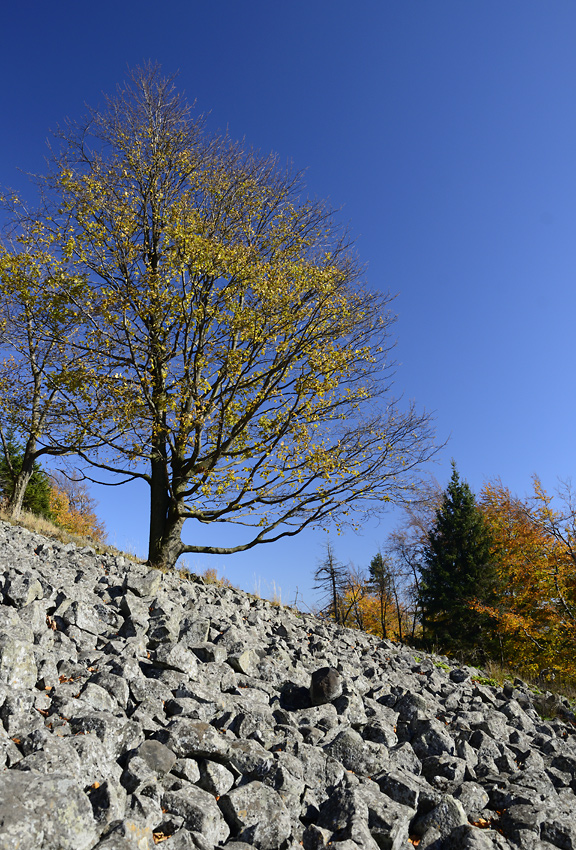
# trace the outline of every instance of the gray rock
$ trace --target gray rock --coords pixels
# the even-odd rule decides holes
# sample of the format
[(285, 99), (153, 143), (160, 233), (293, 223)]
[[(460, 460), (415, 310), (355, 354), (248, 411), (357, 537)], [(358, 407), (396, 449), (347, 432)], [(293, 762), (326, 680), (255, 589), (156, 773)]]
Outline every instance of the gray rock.
[(216, 797), (220, 797), (227, 793), (233, 787), (235, 780), (235, 775), (222, 764), (214, 761), (203, 759), (199, 765), (199, 777), (197, 781), (198, 786), (205, 790)]
[(467, 781), (460, 784), (458, 788), (454, 791), (454, 797), (462, 803), (464, 809), (468, 816), (478, 817), (489, 803), (489, 795), (483, 787), (475, 782), (471, 782)]
[(18, 762), (16, 766), (18, 770), (46, 774), (55, 773), (64, 775), (69, 778), (73, 778), (83, 783), (85, 775), (80, 757), (68, 739), (49, 735), (46, 729), (46, 736), (38, 740), (38, 749), (31, 752)]
[(231, 741), (228, 746), (227, 751), (226, 764), (246, 778), (261, 780), (268, 774), (274, 763), (274, 755), (254, 739)]
[(96, 710), (106, 712), (113, 712), (118, 706), (108, 692), (100, 686), (89, 681), (82, 690), (80, 696), (83, 701)]
[(96, 846), (95, 850), (150, 850), (153, 846), (152, 829), (148, 826), (140, 824), (129, 818), (125, 818), (115, 823), (111, 831), (106, 831), (106, 837)]
[(200, 788), (190, 785), (180, 790), (166, 792), (162, 798), (162, 809), (167, 812), (176, 814), (183, 818), (186, 829), (200, 833), (207, 841), (216, 844), (225, 841), (230, 831), (213, 796)]
[[(207, 642), (210, 628), (210, 620), (193, 614), (188, 614), (183, 617), (180, 627), (180, 640), (184, 642), (188, 647), (201, 646)], [(226, 654), (224, 651), (223, 656), (220, 660), (224, 660)]]
[(199, 660), (203, 662), (210, 662), (221, 663), (227, 660), (228, 654), (224, 646), (219, 645), (209, 642), (188, 641), (188, 635), (184, 634), (181, 641), (186, 643), (194, 653)]
[(500, 837), (498, 833), (494, 835), (491, 830), (483, 830), (469, 824), (456, 827), (450, 833), (442, 842), (442, 847), (446, 850), (494, 850), (495, 847), (502, 846), (510, 846), (502, 843), (504, 839)]
[(107, 779), (104, 783), (95, 783), (88, 789), (87, 794), (92, 806), (93, 815), (100, 828), (105, 827), (114, 821), (121, 820), (125, 810), (126, 798), (126, 794), (123, 788), (119, 784)]
[(102, 741), (107, 752), (116, 759), (124, 755), (127, 751), (136, 747), (144, 740), (144, 735), (140, 724), (124, 718), (117, 718), (103, 711), (88, 710), (69, 719), (70, 729), (74, 735), (85, 735), (92, 732)]
[(331, 667), (325, 667), (314, 671), (312, 675), (310, 690), (310, 696), (313, 705), (321, 705), (332, 701), (341, 695), (343, 687), (342, 678), (337, 670)]
[(329, 743), (324, 745), (325, 751), (333, 758), (339, 761), (346, 769), (358, 774), (370, 775), (379, 772), (384, 769), (388, 761), (388, 756), (384, 747), (365, 742), (359, 733), (351, 728), (346, 728), (336, 734)]
[(368, 809), (368, 825), (371, 835), (376, 841), (379, 847), (386, 847), (398, 850), (407, 846), (410, 833), (410, 825), (415, 813), (413, 808), (393, 800), (386, 794), (380, 793), (375, 783), (366, 782), (362, 786), (361, 793), (366, 801)]
[(226, 738), (212, 726), (206, 723), (185, 718), (179, 718), (170, 722), (162, 734), (161, 739), (179, 758), (211, 758), (216, 757), (222, 759), (228, 755), (230, 745)]
[(154, 657), (154, 665), (184, 673), (189, 677), (194, 679), (197, 671), (198, 662), (194, 653), (181, 643), (164, 643), (157, 647)]
[(434, 807), (429, 813), (413, 822), (412, 827), (414, 831), (417, 835), (425, 836), (430, 829), (437, 830), (443, 838), (447, 837), (454, 829), (468, 823), (468, 819), (465, 811), (461, 803), (450, 795), (446, 795), (439, 804)]
[[(77, 753), (81, 761), (84, 782), (85, 786), (91, 786), (96, 783), (101, 784), (111, 778), (118, 781), (122, 773), (122, 769), (113, 755), (106, 750), (102, 742), (93, 731), (88, 733), (70, 736), (67, 740)], [(68, 729), (66, 725), (60, 729)]]
[(410, 742), (415, 753), (421, 759), (432, 756), (437, 756), (445, 754), (454, 755), (456, 749), (454, 740), (450, 735), (443, 724), (438, 720), (433, 718), (431, 719), (421, 719), (413, 720), (410, 725), (412, 732)]
[(35, 600), (40, 599), (44, 596), (44, 591), (41, 583), (33, 572), (27, 571), (22, 574), (11, 574), (8, 578), (4, 590), (4, 594), (7, 601), (11, 604), (20, 609), (31, 604)]
[(184, 758), (182, 759), (177, 759), (171, 771), (174, 776), (179, 777), (193, 784), (199, 784), (200, 776), (199, 763), (194, 759)]
[(150, 769), (156, 776), (162, 776), (171, 771), (177, 759), (173, 751), (158, 741), (149, 739), (144, 741), (138, 748), (136, 752), (138, 756)]
[(131, 573), (127, 573), (126, 578), (126, 589), (130, 591), (139, 597), (152, 597), (156, 595), (160, 588), (162, 583), (162, 574), (157, 570), (150, 570), (142, 575)]
[(524, 837), (529, 838), (529, 834), (536, 836), (540, 836), (540, 828), (544, 821), (546, 816), (543, 808), (532, 803), (513, 805), (504, 811), (500, 820), (500, 825), (504, 836), (521, 845)]
[(74, 780), (58, 774), (39, 774), (28, 771), (4, 771), (0, 776), (0, 848), (23, 848), (38, 850), (89, 850), (97, 843), (98, 835), (89, 800), (78, 783)]
[(140, 677), (130, 678), (129, 685), (130, 693), (135, 702), (138, 703), (154, 698), (163, 702), (172, 698), (172, 693), (169, 687), (156, 679)]
[(395, 703), (394, 708), (398, 713), (401, 720), (407, 722), (421, 718), (425, 718), (429, 709), (428, 703), (424, 697), (417, 693), (407, 692)]
[[(438, 787), (442, 787), (446, 785), (455, 785), (460, 786), (464, 780), (467, 764), (467, 760), (451, 755), (444, 754), (439, 756), (430, 756), (422, 760), (422, 773), (429, 781), (436, 780), (434, 784)], [(439, 782), (440, 779), (445, 781)]]
[(0, 682), (15, 688), (33, 688), (37, 680), (38, 672), (31, 642), (29, 643), (17, 638), (0, 633)]
[(541, 824), (540, 833), (542, 839), (563, 850), (576, 850), (576, 824), (572, 815), (559, 815), (548, 816), (545, 821)]
[(421, 793), (429, 794), (433, 792), (425, 781), (409, 773), (405, 774), (393, 771), (386, 771), (380, 775), (375, 777), (375, 779), (381, 791), (394, 801), (410, 808), (416, 810)]
[(462, 668), (457, 668), (451, 670), (449, 674), (450, 681), (457, 683), (461, 683), (465, 681), (470, 677), (470, 673), (466, 669)]
[(379, 846), (370, 834), (369, 825), (369, 809), (368, 802), (359, 785), (358, 781), (346, 774), (343, 779), (334, 789), (327, 800), (321, 805), (317, 825), (332, 832), (332, 842), (351, 840), (370, 850), (375, 850)]
[(422, 765), (409, 742), (404, 742), (390, 751), (390, 764), (394, 769), (415, 774), (420, 776), (422, 769)]
[(253, 675), (256, 671), (260, 659), (256, 651), (250, 647), (242, 651), (229, 654), (227, 658), (227, 661), (236, 672), (246, 675)]
[(278, 850), (290, 836), (292, 831), (289, 813), (279, 795), (270, 788), (256, 780), (231, 791), (220, 799), (220, 807), (231, 828), (233, 835), (240, 840), (263, 850)]
[(69, 626), (76, 626), (78, 630), (97, 636), (106, 634), (112, 631), (118, 630), (120, 626), (120, 620), (114, 613), (103, 605), (98, 600), (92, 605), (86, 602), (73, 600), (62, 614), (62, 618), (65, 624)]
[(121, 708), (126, 709), (130, 693), (128, 685), (124, 678), (108, 671), (102, 671), (94, 674), (89, 681), (99, 686), (109, 693), (116, 701)]
[[(123, 786), (128, 792), (133, 793), (145, 786), (151, 787), (156, 781), (156, 773), (145, 760), (136, 755), (131, 758), (122, 775), (121, 781)], [(156, 792), (152, 795), (149, 792), (148, 796), (152, 796), (156, 797)]]

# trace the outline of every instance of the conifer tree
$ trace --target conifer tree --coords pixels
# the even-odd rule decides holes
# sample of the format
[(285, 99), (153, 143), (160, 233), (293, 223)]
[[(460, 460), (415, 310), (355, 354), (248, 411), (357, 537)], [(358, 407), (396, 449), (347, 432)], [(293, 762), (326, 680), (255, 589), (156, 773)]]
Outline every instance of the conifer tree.
[(428, 534), (421, 571), (420, 594), (425, 638), (445, 652), (460, 653), (483, 660), (491, 651), (491, 618), (473, 608), (476, 603), (486, 603), (495, 598), (497, 585), (496, 569), (491, 553), (491, 539), (489, 530), (467, 482), (461, 481), (454, 462), (452, 476), (444, 495), (441, 507), (437, 510), (435, 522)]
[(380, 624), (383, 638), (387, 638), (387, 620), (388, 606), (392, 595), (393, 583), (389, 565), (380, 551), (376, 556), (372, 559), (369, 566), (370, 584), (370, 588), (374, 592), (378, 599)]
[[(22, 468), (24, 455), (24, 450), (17, 442), (13, 431), (9, 431), (7, 435), (3, 435), (3, 442), (0, 448), (0, 490), (4, 498), (8, 501), (12, 498), (15, 486)], [(47, 519), (51, 519), (50, 496), (50, 484), (48, 476), (42, 469), (39, 463), (33, 462), (32, 469), (23, 497), (22, 504), (23, 509)]]

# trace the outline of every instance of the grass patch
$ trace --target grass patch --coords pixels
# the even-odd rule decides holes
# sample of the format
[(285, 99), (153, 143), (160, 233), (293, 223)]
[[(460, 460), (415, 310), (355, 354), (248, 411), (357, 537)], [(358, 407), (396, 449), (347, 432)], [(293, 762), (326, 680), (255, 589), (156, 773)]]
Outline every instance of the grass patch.
[(495, 678), (482, 676), (475, 676), (471, 678), (471, 681), (477, 684), (485, 686), (498, 687), (501, 685)]
[(234, 587), (228, 578), (222, 576), (218, 576), (216, 568), (207, 568), (200, 574), (205, 584), (213, 585), (232, 588)]
[(546, 676), (535, 676), (532, 672), (524, 670), (520, 667), (512, 669), (497, 662), (488, 662), (485, 666), (485, 672), (501, 686), (507, 681), (512, 683), (519, 677), (530, 691), (537, 695), (542, 695), (547, 692), (566, 698), (573, 704), (576, 702), (576, 680), (572, 677), (565, 676), (559, 673), (553, 678)]
[(99, 554), (109, 554), (115, 556), (122, 556), (138, 563), (144, 563), (144, 560), (132, 554), (121, 551), (115, 547), (72, 532), (67, 531), (50, 520), (27, 511), (22, 511), (18, 520), (13, 519), (4, 510), (0, 508), (0, 520), (14, 526), (23, 527), (32, 532), (65, 544), (72, 543), (79, 547), (90, 547)]

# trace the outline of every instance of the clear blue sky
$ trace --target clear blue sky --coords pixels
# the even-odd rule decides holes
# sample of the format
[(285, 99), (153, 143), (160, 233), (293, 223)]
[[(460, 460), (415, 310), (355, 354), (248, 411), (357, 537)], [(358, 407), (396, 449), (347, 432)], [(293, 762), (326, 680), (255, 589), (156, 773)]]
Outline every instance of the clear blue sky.
[[(167, 74), (179, 72), (178, 84), (217, 131), (221, 127), (265, 152), (273, 150), (306, 170), (310, 194), (329, 198), (350, 225), (371, 286), (397, 293), (397, 390), (435, 413), (439, 440), (451, 439), (431, 472), (445, 484), (451, 456), (474, 490), (497, 475), (514, 491), (524, 495), (535, 471), (549, 489), (574, 472), (576, 269), (576, 5), (570, 0), (418, 0), (245, 0), (170, 0), (162, 5), (148, 0), (102, 0), (97, 4), (32, 2), (7, 4), (2, 14), (0, 184), (33, 195), (22, 171), (42, 172), (49, 128), (82, 115), (84, 102), (94, 106), (124, 78), (126, 67), (158, 60)], [(226, 558), (191, 557), (196, 570), (212, 564), (239, 586), (269, 595), (274, 581), (289, 602), (297, 588), (312, 602), (311, 578), (326, 535), (309, 533), (297, 539)], [(146, 551), (147, 494), (135, 488), (96, 492), (112, 543)], [(333, 539), (338, 557), (366, 566), (396, 519), (389, 515), (362, 533)]]

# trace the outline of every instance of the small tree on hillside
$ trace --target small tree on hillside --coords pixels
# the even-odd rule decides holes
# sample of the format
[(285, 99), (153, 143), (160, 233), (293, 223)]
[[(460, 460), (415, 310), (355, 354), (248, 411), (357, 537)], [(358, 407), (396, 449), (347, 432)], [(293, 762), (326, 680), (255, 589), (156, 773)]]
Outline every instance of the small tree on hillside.
[(380, 624), (383, 638), (387, 638), (387, 623), (388, 609), (390, 604), (393, 587), (393, 582), (389, 565), (380, 551), (376, 556), (372, 559), (369, 566), (370, 586), (371, 591), (376, 595), (378, 601)]
[(334, 619), (337, 624), (342, 624), (342, 611), (341, 601), (346, 586), (347, 574), (346, 569), (336, 558), (332, 544), (328, 541), (325, 548), (325, 557), (319, 564), (313, 577), (317, 583), (313, 589), (323, 591), (323, 611)]
[(443, 498), (442, 505), (436, 513), (435, 523), (428, 534), (421, 571), (420, 594), (425, 638), (445, 651), (487, 654), (490, 650), (490, 617), (475, 610), (473, 606), (476, 602), (486, 603), (493, 599), (497, 585), (497, 575), (491, 551), (491, 537), (483, 516), (467, 483), (460, 480), (454, 462), (452, 476)]
[(50, 505), (53, 518), (56, 523), (66, 530), (92, 539), (98, 542), (104, 542), (106, 535), (105, 525), (98, 518), (95, 511), (97, 503), (91, 495), (85, 481), (77, 477), (71, 476), (60, 471), (56, 471), (51, 474), (52, 484), (50, 491)]
[(388, 535), (383, 548), (385, 559), (389, 567), (389, 572), (396, 611), (397, 628), (397, 636), (399, 640), (415, 641), (421, 625), (420, 598), (419, 591), (423, 558), (429, 532), (434, 523), (436, 512), (441, 505), (443, 497), (441, 487), (433, 480), (422, 483), (417, 499), (405, 505), (400, 524)]
[(363, 570), (352, 563), (351, 562), (345, 570), (345, 576), (343, 580), (343, 593), (341, 601), (341, 620), (343, 625), (364, 630), (366, 625), (365, 620), (365, 605), (368, 587), (367, 589), (366, 575)]

